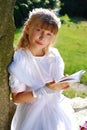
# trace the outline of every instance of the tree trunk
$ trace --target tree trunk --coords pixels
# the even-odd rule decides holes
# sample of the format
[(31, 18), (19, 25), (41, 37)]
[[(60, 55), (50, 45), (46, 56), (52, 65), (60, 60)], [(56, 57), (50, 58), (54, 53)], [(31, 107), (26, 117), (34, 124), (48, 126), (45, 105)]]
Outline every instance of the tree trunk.
[(12, 55), (13, 51), (13, 46), (14, 30), (14, 25), (13, 12), (14, 8), (15, 0), (0, 0), (0, 130), (10, 130), (10, 103), (9, 105), (10, 101), (9, 95), (8, 78), (8, 76), (7, 67), (11, 60)]

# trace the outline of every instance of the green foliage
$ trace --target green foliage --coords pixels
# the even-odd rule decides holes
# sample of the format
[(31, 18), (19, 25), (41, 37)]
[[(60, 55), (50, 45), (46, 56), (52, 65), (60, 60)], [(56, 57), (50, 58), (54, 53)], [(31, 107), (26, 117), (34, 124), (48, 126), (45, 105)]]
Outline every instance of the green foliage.
[(14, 41), (14, 46), (15, 46), (20, 36), (22, 29), (23, 28), (16, 28), (15, 32)]
[(29, 11), (30, 11), (35, 8), (41, 8), (39, 7), (45, 8), (49, 8), (54, 9), (55, 7), (59, 7), (58, 3), (60, 3), (55, 1), (57, 0), (16, 0), (14, 11), (14, 18), (16, 27), (18, 27), (22, 26), (28, 16)]
[(23, 1), (24, 0), (17, 0), (14, 8), (14, 18), (16, 27), (18, 27), (22, 26), (22, 25), (27, 17), (28, 15), (28, 4), (27, 0)]
[(64, 16), (61, 16), (61, 20), (62, 24), (69, 24), (70, 23), (70, 19), (66, 13)]
[(60, 0), (61, 4), (61, 8), (60, 13), (62, 15), (68, 14), (70, 16), (74, 16), (87, 18), (87, 12), (86, 14), (87, 10), (87, 0), (81, 1), (83, 0)]
[(23, 17), (20, 11), (18, 6), (15, 6), (14, 11), (14, 15), (15, 23), (16, 27), (18, 27), (22, 25), (22, 23)]

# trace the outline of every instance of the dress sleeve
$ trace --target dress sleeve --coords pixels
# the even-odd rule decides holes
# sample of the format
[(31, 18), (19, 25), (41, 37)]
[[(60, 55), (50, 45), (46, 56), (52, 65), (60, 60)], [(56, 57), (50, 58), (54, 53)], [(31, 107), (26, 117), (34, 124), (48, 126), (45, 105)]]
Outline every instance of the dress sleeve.
[(16, 92), (21, 92), (26, 90), (26, 85), (21, 82), (12, 74), (10, 74), (9, 79), (9, 85), (11, 89), (11, 90), (13, 93)]

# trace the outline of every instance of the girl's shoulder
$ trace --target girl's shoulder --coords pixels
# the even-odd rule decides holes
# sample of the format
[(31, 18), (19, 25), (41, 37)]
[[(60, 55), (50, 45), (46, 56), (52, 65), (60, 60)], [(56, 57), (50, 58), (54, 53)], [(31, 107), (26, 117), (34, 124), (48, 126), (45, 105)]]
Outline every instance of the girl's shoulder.
[(60, 56), (60, 53), (58, 49), (53, 47), (50, 47), (49, 49), (49, 53), (54, 55), (55, 56)]
[(21, 48), (17, 50), (14, 52), (14, 55), (19, 55), (23, 53), (24, 51), (25, 50)]
[(25, 56), (25, 50), (24, 50), (21, 48), (19, 49), (18, 50), (14, 52), (14, 57), (13, 55), (14, 60), (19, 60), (24, 58)]

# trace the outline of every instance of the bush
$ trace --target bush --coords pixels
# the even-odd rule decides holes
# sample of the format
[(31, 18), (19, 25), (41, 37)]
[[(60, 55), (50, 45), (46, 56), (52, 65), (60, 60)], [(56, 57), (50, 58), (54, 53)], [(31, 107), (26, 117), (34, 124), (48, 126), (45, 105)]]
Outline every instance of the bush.
[(28, 8), (28, 4), (26, 0), (24, 2), (26, 3), (23, 3), (23, 0), (19, 0), (18, 2), (17, 0), (14, 8), (14, 15), (15, 25), (17, 28), (23, 25), (24, 22), (28, 15), (28, 11), (29, 13)]
[(15, 22), (15, 26), (18, 27), (22, 26), (22, 23), (23, 17), (21, 13), (21, 11), (20, 11), (18, 6), (15, 6), (14, 11), (14, 16)]

